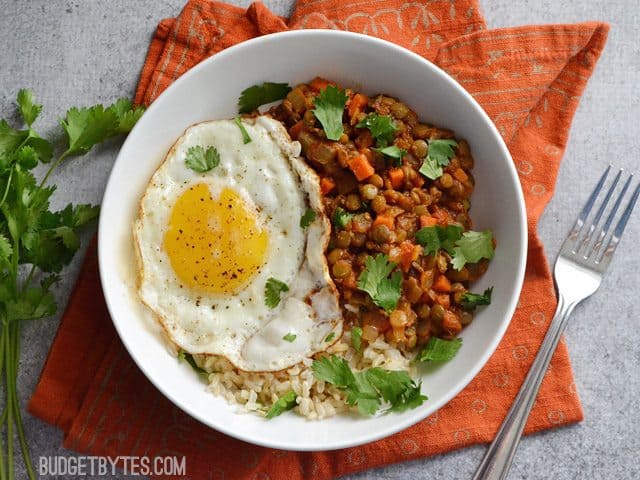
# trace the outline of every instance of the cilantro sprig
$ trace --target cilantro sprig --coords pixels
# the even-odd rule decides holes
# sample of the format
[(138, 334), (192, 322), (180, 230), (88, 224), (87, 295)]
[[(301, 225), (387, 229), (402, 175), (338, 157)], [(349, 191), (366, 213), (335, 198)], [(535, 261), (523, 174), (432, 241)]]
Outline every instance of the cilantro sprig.
[(458, 338), (451, 340), (446, 340), (432, 336), (416, 357), (416, 360), (420, 362), (427, 362), (431, 361), (436, 362), (443, 362), (451, 360), (456, 356), (462, 345), (462, 339)]
[(251, 142), (252, 140), (242, 121), (240, 117), (236, 117), (235, 116), (234, 121), (239, 128), (240, 129), (243, 140), (243, 144), (247, 144)]
[(469, 311), (473, 311), (479, 306), (490, 305), (493, 287), (489, 287), (481, 294), (477, 294), (470, 292), (466, 292), (462, 297), (462, 301), (461, 303), (464, 310)]
[(317, 216), (316, 212), (312, 209), (311, 208), (307, 208), (300, 220), (300, 227), (305, 228), (306, 228), (311, 225), (316, 218)]
[(455, 154), (454, 148), (458, 145), (456, 141), (451, 139), (436, 139), (432, 140), (429, 140), (428, 145), (427, 155), (419, 171), (421, 173), (426, 177), (432, 180), (436, 180), (443, 175), (443, 167), (449, 164), (450, 160)]
[(345, 211), (342, 207), (337, 207), (334, 211), (332, 218), (332, 222), (334, 226), (337, 230), (345, 229), (346, 227), (352, 220), (354, 215)]
[(453, 267), (459, 271), (467, 263), (476, 263), (484, 258), (489, 259), (493, 258), (494, 253), (493, 240), (493, 236), (491, 230), (486, 230), (482, 232), (468, 231), (463, 233), (462, 238), (456, 241), (451, 262)]
[(384, 403), (389, 406), (385, 412), (394, 411), (398, 412), (418, 407), (428, 398), (421, 394), (421, 383), (417, 383), (404, 371), (391, 371), (376, 367), (370, 368), (360, 372), (353, 372), (344, 358), (333, 355), (312, 361), (312, 369), (316, 378), (329, 383), (344, 391), (347, 396), (346, 402), (352, 406), (357, 406), (359, 412), (364, 415), (374, 415)]
[(313, 112), (315, 116), (321, 124), (328, 139), (336, 141), (339, 140), (344, 131), (342, 120), (345, 106), (348, 98), (344, 91), (333, 85), (329, 85), (324, 89), (320, 90), (319, 94), (314, 100), (314, 107)]
[(424, 227), (417, 231), (415, 235), (416, 242), (423, 246), (425, 255), (435, 255), (441, 248), (453, 255), (455, 243), (461, 238), (463, 229), (460, 225), (448, 225), (444, 227), (436, 225), (429, 227)]
[(267, 419), (271, 419), (275, 417), (280, 415), (286, 411), (290, 410), (296, 406), (296, 400), (297, 396), (294, 390), (289, 390), (286, 394), (282, 395), (276, 402), (275, 401), (267, 413), (266, 416)]
[(196, 172), (201, 173), (206, 173), (219, 165), (220, 161), (220, 156), (215, 146), (209, 146), (205, 151), (205, 148), (199, 145), (189, 148), (186, 154), (185, 161), (187, 167)]
[(197, 364), (192, 354), (189, 353), (183, 350), (180, 350), (177, 357), (179, 361), (184, 361), (200, 376), (204, 378), (208, 377), (208, 372)]
[(391, 116), (384, 115), (380, 115), (377, 113), (371, 113), (356, 125), (357, 128), (367, 128), (370, 132), (376, 142), (376, 148), (382, 148), (387, 147), (391, 142), (392, 144), (398, 130), (396, 125)]
[(402, 275), (398, 270), (391, 274), (395, 268), (396, 264), (388, 261), (388, 257), (383, 254), (378, 254), (375, 258), (368, 256), (365, 260), (365, 268), (358, 278), (357, 285), (359, 289), (368, 293), (376, 305), (389, 312), (395, 309), (401, 294), (401, 287)]
[(407, 154), (406, 150), (402, 149), (395, 145), (382, 148), (373, 148), (373, 150), (378, 152), (389, 158), (393, 159), (396, 166), (400, 166), (403, 157)]
[[(53, 210), (49, 204), (57, 186), (46, 184), (55, 170), (65, 159), (87, 153), (96, 145), (119, 134), (128, 133), (145, 110), (141, 108), (134, 108), (128, 100), (122, 99), (107, 107), (101, 105), (69, 109), (61, 120), (65, 140), (62, 152), (54, 157), (55, 150), (53, 144), (38, 133), (34, 127), (42, 111), (42, 105), (37, 103), (32, 92), (22, 88), (17, 94), (16, 107), (24, 127), (14, 127), (5, 120), (0, 120), (0, 327), (2, 334), (0, 344), (0, 377), (5, 379), (4, 398), (5, 413), (0, 417), (0, 431), (7, 431), (2, 443), (1, 458), (6, 458), (9, 471), (13, 471), (13, 447), (15, 426), (29, 479), (36, 478), (25, 437), (17, 394), (16, 382), (18, 370), (20, 328), (24, 321), (47, 317), (56, 313), (57, 305), (52, 290), (59, 278), (58, 273), (69, 263), (80, 246), (79, 230), (98, 217), (99, 207), (84, 204), (67, 206), (61, 210)], [(51, 164), (39, 182), (32, 171), (42, 164)], [(0, 477), (5, 465), (3, 459)]]
[(272, 309), (276, 307), (280, 302), (281, 294), (289, 291), (288, 285), (283, 282), (272, 277), (267, 280), (265, 287), (265, 302), (266, 306)]
[(287, 94), (291, 91), (291, 87), (286, 83), (265, 82), (260, 85), (254, 85), (242, 91), (238, 101), (239, 113), (249, 113), (255, 110), (262, 105), (277, 101), (285, 98)]

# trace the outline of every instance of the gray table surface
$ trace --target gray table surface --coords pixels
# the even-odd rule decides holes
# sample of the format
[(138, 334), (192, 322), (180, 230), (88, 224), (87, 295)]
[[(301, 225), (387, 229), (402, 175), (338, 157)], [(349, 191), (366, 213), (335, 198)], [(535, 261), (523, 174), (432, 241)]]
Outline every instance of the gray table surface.
[[(637, 297), (640, 262), (636, 244), (640, 236), (640, 215), (636, 211), (610, 271), (597, 295), (576, 309), (566, 335), (586, 418), (583, 423), (535, 435), (523, 439), (509, 479), (570, 479), (579, 478), (624, 479), (640, 478), (640, 336)], [(45, 107), (39, 126), (47, 134), (58, 130), (56, 119), (70, 106), (109, 102), (118, 97), (132, 95), (151, 35), (159, 19), (177, 15), (185, 0), (95, 1), (0, 0), (0, 39), (0, 118), (13, 118), (13, 102), (19, 87), (31, 87)], [(637, 0), (558, 2), (551, 0), (482, 0), (488, 28), (540, 23), (571, 22), (593, 19), (611, 22), (612, 28), (608, 44), (578, 108), (559, 177), (557, 191), (539, 226), (549, 257), (554, 257), (581, 203), (608, 162), (633, 171), (638, 169), (640, 105), (640, 46), (636, 39), (640, 26), (640, 11)], [(120, 143), (114, 142), (59, 170), (54, 181), (61, 187), (53, 197), (57, 208), (70, 201), (99, 203)], [(359, 479), (470, 478), (485, 449), (479, 446), (439, 456), (368, 471), (348, 478)], [(59, 322), (58, 317), (25, 324), (20, 362), (19, 393), (23, 408), (33, 391)], [(27, 414), (25, 420), (28, 439), (36, 463), (39, 456), (75, 455), (62, 447), (62, 432)], [(64, 306), (77, 275), (83, 251), (64, 273), (55, 295)], [(278, 14), (289, 14), (292, 0), (274, 0), (264, 2)], [(239, 5), (248, 6), (250, 0), (233, 0)], [(19, 466), (17, 478), (24, 478), (24, 470)]]

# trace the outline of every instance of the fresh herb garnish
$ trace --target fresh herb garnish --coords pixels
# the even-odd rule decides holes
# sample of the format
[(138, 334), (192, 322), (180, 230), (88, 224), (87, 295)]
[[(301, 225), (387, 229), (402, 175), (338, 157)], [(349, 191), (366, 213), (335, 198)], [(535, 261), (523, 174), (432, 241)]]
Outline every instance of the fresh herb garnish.
[(401, 411), (419, 406), (428, 398), (420, 393), (421, 383), (416, 384), (405, 371), (391, 371), (376, 367), (370, 368), (361, 372), (353, 372), (345, 359), (334, 355), (313, 361), (312, 369), (316, 378), (329, 383), (344, 391), (347, 395), (347, 403), (352, 406), (357, 405), (359, 412), (364, 415), (371, 415), (377, 412), (383, 402), (389, 405), (388, 411)]
[(491, 259), (494, 253), (493, 240), (492, 232), (489, 229), (482, 232), (468, 231), (463, 233), (462, 238), (456, 241), (451, 263), (454, 268), (459, 271), (467, 263), (476, 263), (484, 258)]
[(352, 345), (356, 352), (360, 352), (361, 350), (362, 328), (357, 326), (353, 326), (351, 330), (351, 339)]
[(419, 171), (421, 173), (426, 177), (432, 180), (435, 180), (443, 175), (443, 171), (442, 167), (448, 165), (450, 160), (455, 154), (453, 147), (457, 147), (457, 141), (450, 139), (436, 139), (428, 141), (428, 150), (427, 155)]
[(275, 308), (280, 302), (280, 297), (282, 293), (289, 291), (289, 287), (283, 282), (282, 282), (272, 277), (267, 280), (265, 287), (265, 304), (270, 308)]
[(280, 83), (266, 82), (260, 85), (254, 85), (242, 91), (238, 103), (239, 113), (249, 113), (255, 110), (262, 105), (270, 103), (279, 100), (284, 99), (291, 90), (291, 87), (286, 83)]
[(185, 160), (187, 167), (196, 172), (201, 173), (207, 172), (218, 166), (220, 162), (220, 157), (217, 149), (212, 145), (205, 150), (202, 146), (198, 145), (189, 148), (186, 155)]
[(342, 207), (337, 207), (334, 212), (332, 219), (333, 224), (336, 229), (344, 229), (351, 221), (353, 217), (353, 214), (346, 212)]
[(184, 350), (180, 350), (177, 357), (179, 361), (186, 361), (191, 367), (195, 372), (204, 377), (208, 377), (208, 372), (197, 364), (192, 354), (188, 353)]
[(14, 432), (16, 432), (25, 463), (27, 476), (31, 479), (36, 478), (25, 437), (17, 391), (20, 328), (24, 320), (33, 320), (53, 315), (57, 310), (56, 300), (50, 289), (58, 280), (58, 272), (70, 262), (80, 245), (79, 230), (98, 216), (99, 208), (88, 205), (68, 205), (58, 212), (50, 208), (50, 198), (57, 187), (47, 184), (48, 179), (65, 158), (86, 153), (99, 143), (120, 133), (127, 133), (143, 112), (141, 108), (133, 109), (130, 102), (121, 100), (106, 109), (101, 105), (85, 108), (70, 108), (61, 123), (66, 135), (64, 150), (49, 167), (41, 181), (37, 181), (31, 170), (53, 159), (54, 146), (33, 129), (42, 109), (30, 91), (22, 89), (18, 94), (16, 101), (18, 112), (26, 128), (17, 130), (5, 120), (0, 120), (0, 325), (2, 332), (0, 346), (0, 377), (4, 379), (4, 413), (0, 418), (0, 430), (6, 429), (6, 443), (2, 441), (2, 465), (13, 471)]
[(296, 406), (296, 399), (297, 395), (292, 389), (285, 394), (279, 398), (276, 402), (275, 401), (268, 412), (267, 411), (266, 418), (269, 419), (278, 416), (286, 411), (290, 410)]
[(453, 254), (455, 242), (462, 238), (463, 228), (458, 225), (448, 225), (444, 227), (436, 225), (429, 227), (424, 227), (417, 231), (415, 235), (416, 242), (423, 246), (425, 255), (435, 255), (441, 249), (445, 249), (448, 253)]
[(327, 343), (331, 342), (335, 337), (335, 332), (331, 332), (325, 337), (324, 341)]
[(325, 89), (321, 90), (314, 101), (315, 108), (312, 110), (315, 116), (321, 124), (328, 139), (336, 141), (339, 140), (344, 131), (342, 121), (344, 109), (348, 98), (344, 91), (332, 85), (328, 85)]
[(317, 215), (315, 211), (311, 208), (307, 208), (300, 220), (300, 225), (302, 228), (306, 228), (315, 220)]
[(371, 297), (374, 303), (388, 312), (396, 308), (399, 299), (401, 294), (401, 288), (402, 274), (396, 270), (389, 279), (389, 276), (396, 266), (396, 264), (388, 261), (388, 257), (383, 254), (378, 254), (375, 258), (368, 256), (365, 260), (365, 268), (360, 275), (357, 282), (358, 288), (368, 293)]
[(477, 306), (486, 305), (490, 305), (493, 287), (489, 287), (481, 294), (477, 294), (470, 292), (466, 292), (462, 297), (462, 301), (461, 303), (464, 310), (469, 311), (474, 311)]
[(370, 131), (376, 142), (376, 147), (381, 148), (387, 147), (391, 143), (392, 143), (398, 130), (391, 116), (384, 115), (380, 115), (376, 113), (371, 113), (356, 125), (357, 128), (366, 128)]
[(251, 142), (252, 140), (246, 129), (243, 124), (240, 117), (236, 117), (235, 116), (234, 121), (239, 128), (241, 132), (243, 140), (243, 144), (247, 144)]
[(446, 340), (435, 337), (431, 337), (427, 343), (416, 357), (416, 361), (424, 362), (429, 361), (442, 362), (450, 360), (455, 357), (462, 345), (462, 339), (458, 338), (451, 340)]
[(400, 148), (395, 145), (392, 145), (387, 147), (381, 148), (373, 148), (373, 150), (378, 152), (394, 160), (394, 164), (397, 166), (401, 165), (402, 158), (407, 154), (407, 151)]
[(290, 332), (291, 333), (288, 333), (282, 337), (283, 339), (284, 340), (288, 342), (294, 342), (297, 337), (298, 336), (294, 334)]

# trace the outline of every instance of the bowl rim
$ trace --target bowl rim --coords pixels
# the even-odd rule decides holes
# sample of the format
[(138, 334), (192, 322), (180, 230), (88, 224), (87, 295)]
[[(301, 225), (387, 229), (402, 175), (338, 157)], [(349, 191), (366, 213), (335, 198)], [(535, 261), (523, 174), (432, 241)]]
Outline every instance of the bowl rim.
[[(198, 75), (211, 63), (231, 55), (235, 55), (260, 43), (277, 41), (291, 37), (302, 40), (314, 36), (341, 37), (346, 41), (356, 40), (381, 46), (420, 64), (445, 81), (459, 95), (463, 96), (470, 105), (489, 127), (495, 141), (502, 152), (510, 161), (507, 166), (510, 180), (515, 188), (519, 216), (520, 254), (516, 269), (517, 281), (506, 309), (507, 315), (493, 335), (491, 342), (478, 362), (454, 383), (452, 388), (436, 402), (431, 403), (423, 415), (400, 419), (394, 426), (372, 434), (368, 431), (351, 439), (327, 444), (309, 446), (292, 443), (275, 438), (268, 441), (243, 434), (224, 424), (213, 425), (211, 421), (183, 402), (160, 384), (149, 374), (137, 357), (135, 346), (131, 344), (113, 315), (116, 298), (112, 298), (106, 285), (105, 272), (109, 261), (104, 253), (108, 220), (101, 215), (98, 230), (98, 258), (100, 278), (106, 304), (113, 324), (128, 353), (147, 379), (169, 400), (181, 410), (208, 427), (237, 439), (259, 446), (295, 451), (323, 451), (358, 446), (385, 438), (418, 423), (439, 410), (461, 392), (477, 375), (492, 356), (511, 322), (519, 299), (524, 279), (528, 247), (527, 220), (524, 197), (513, 159), (495, 124), (473, 96), (448, 74), (429, 60), (399, 45), (376, 37), (348, 31), (321, 29), (306, 29), (273, 33), (248, 40), (227, 48), (204, 60), (186, 72), (157, 97), (146, 112), (152, 112), (161, 106), (165, 98), (169, 97), (175, 89), (192, 77)], [(124, 141), (113, 165), (104, 192), (102, 203), (108, 198), (115, 187), (115, 180), (112, 173), (133, 133), (138, 129), (137, 124)]]

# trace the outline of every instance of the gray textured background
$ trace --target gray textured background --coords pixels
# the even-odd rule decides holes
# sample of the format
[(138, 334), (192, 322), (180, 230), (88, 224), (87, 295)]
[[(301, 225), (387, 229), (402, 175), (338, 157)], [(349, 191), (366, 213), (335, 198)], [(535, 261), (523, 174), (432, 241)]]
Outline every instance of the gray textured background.
[[(640, 477), (640, 333), (636, 295), (640, 268), (637, 242), (640, 237), (640, 216), (636, 211), (610, 272), (597, 295), (576, 309), (566, 335), (586, 416), (584, 423), (528, 437), (522, 443), (509, 479), (631, 479)], [(46, 134), (60, 132), (55, 120), (70, 106), (109, 102), (118, 97), (132, 95), (153, 29), (160, 19), (178, 14), (185, 0), (95, 1), (0, 0), (0, 36), (3, 40), (0, 52), (0, 118), (12, 118), (14, 96), (20, 87), (31, 87), (45, 107), (38, 127)], [(609, 42), (578, 109), (558, 181), (558, 189), (541, 222), (540, 231), (550, 257), (554, 256), (581, 203), (608, 162), (631, 170), (638, 169), (640, 104), (640, 48), (636, 40), (640, 25), (640, 8), (637, 0), (562, 2), (550, 0), (482, 0), (488, 28), (527, 24), (603, 20), (613, 24)], [(61, 206), (70, 201), (99, 203), (120, 143), (115, 141), (60, 169), (54, 180), (60, 187), (53, 206)], [(484, 451), (484, 447), (475, 447), (423, 460), (400, 464), (350, 477), (356, 479), (470, 478)], [(27, 324), (24, 330), (19, 379), (20, 398), (24, 407), (34, 388), (59, 321), (58, 317)], [(25, 419), (28, 439), (34, 459), (44, 455), (74, 455), (62, 447), (62, 433), (28, 414)], [(77, 275), (82, 255), (78, 255), (71, 267), (66, 270), (56, 293), (60, 304), (64, 305)], [(288, 15), (293, 0), (265, 1), (278, 14)], [(249, 0), (233, 1), (247, 7)], [(21, 467), (16, 478), (23, 478)]]

